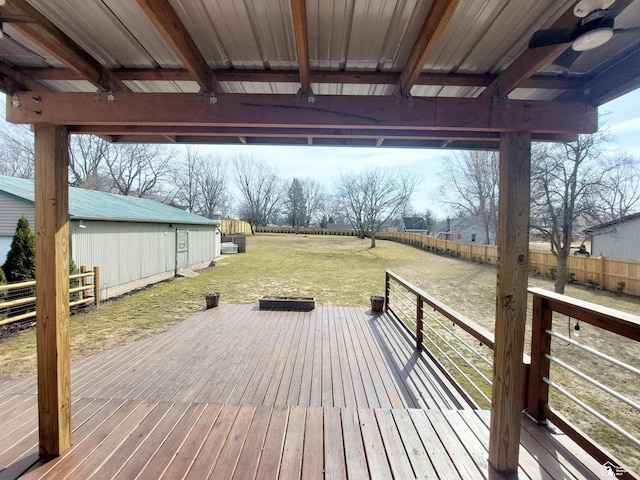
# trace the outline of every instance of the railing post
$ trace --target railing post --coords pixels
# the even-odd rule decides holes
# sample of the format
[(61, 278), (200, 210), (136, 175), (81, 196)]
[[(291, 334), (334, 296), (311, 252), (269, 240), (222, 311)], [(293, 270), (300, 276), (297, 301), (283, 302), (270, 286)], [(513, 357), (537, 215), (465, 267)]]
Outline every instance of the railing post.
[(416, 350), (421, 351), (423, 347), (423, 299), (421, 295), (417, 295), (416, 310)]
[(389, 307), (389, 300), (390, 282), (390, 278), (389, 273), (387, 270), (385, 273), (385, 292), (384, 299), (385, 297), (384, 307), (385, 311), (388, 311)]
[[(88, 284), (87, 283), (86, 277), (81, 277), (80, 282), (80, 286), (83, 287)], [(81, 265), (83, 266), (80, 266), (80, 273), (83, 274), (87, 273), (87, 268), (85, 265)], [(83, 300), (85, 297), (85, 290), (80, 290), (79, 300)]]
[(100, 307), (100, 279), (99, 268), (98, 266), (94, 266), (94, 291), (96, 308)]
[(548, 300), (534, 294), (533, 300), (531, 360), (528, 394), (528, 403), (527, 407), (529, 414), (537, 420), (541, 422), (545, 420), (545, 408), (548, 403), (549, 385), (542, 379), (545, 377), (549, 378), (550, 362), (546, 355), (550, 354), (551, 340), (551, 335), (545, 332), (552, 329), (552, 312)]

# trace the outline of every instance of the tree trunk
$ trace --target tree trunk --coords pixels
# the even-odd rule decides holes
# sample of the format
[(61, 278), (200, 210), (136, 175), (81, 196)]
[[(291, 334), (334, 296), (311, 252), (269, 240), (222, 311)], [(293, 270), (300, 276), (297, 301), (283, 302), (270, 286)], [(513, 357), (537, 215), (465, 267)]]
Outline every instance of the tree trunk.
[(555, 282), (554, 291), (557, 293), (564, 294), (566, 284), (568, 276), (567, 263), (568, 257), (562, 249), (558, 250), (557, 260), (558, 266), (557, 273), (557, 277)]
[(371, 236), (371, 241), (370, 248), (375, 248), (376, 246), (375, 230), (374, 232), (372, 229)]

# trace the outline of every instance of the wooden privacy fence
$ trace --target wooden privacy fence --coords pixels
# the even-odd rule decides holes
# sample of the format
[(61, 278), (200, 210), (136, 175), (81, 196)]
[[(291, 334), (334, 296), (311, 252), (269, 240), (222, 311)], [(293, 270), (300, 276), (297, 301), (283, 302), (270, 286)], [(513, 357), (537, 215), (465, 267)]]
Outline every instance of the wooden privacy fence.
[(285, 226), (281, 227), (275, 226), (260, 226), (256, 227), (256, 233), (284, 233), (299, 234), (322, 235), (352, 236), (356, 236), (356, 232), (351, 229), (336, 229), (326, 228), (304, 227), (293, 227)]
[(219, 229), (222, 235), (247, 234), (251, 234), (251, 227), (249, 223), (244, 221), (234, 220), (217, 220)]
[[(600, 289), (640, 296), (640, 262), (629, 261), (602, 257), (588, 257), (571, 255), (568, 260), (569, 282), (593, 286)], [(497, 260), (497, 246), (463, 243), (410, 233), (392, 232), (380, 232), (375, 236), (380, 239), (395, 241), (437, 253), (484, 263), (496, 264)], [(557, 261), (554, 255), (549, 252), (531, 250), (529, 256), (529, 264), (531, 273), (546, 275), (554, 278), (557, 272)]]
[[(0, 285), (0, 325), (3, 325), (28, 319), (36, 316), (35, 304), (36, 300), (35, 292), (36, 280), (4, 285)], [(70, 289), (70, 307), (74, 307), (93, 303), (98, 307), (100, 303), (99, 274), (99, 267), (95, 266), (93, 271), (89, 271), (86, 266), (80, 266), (80, 273), (69, 275)]]

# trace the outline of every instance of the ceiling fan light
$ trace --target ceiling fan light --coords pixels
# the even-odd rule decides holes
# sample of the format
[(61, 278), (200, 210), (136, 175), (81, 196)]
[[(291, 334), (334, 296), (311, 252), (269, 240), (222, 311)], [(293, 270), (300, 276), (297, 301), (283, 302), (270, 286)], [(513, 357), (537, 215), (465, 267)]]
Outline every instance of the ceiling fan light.
[(597, 48), (610, 40), (614, 32), (612, 27), (605, 27), (597, 28), (586, 32), (576, 38), (572, 44), (572, 48), (576, 51), (585, 51)]

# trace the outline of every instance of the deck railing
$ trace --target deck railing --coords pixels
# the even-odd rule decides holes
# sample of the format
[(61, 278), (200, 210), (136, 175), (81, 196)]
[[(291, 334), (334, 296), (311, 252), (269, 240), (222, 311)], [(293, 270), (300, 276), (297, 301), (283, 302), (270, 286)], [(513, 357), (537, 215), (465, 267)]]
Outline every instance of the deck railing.
[[(612, 462), (623, 472), (627, 461), (640, 466), (640, 369), (637, 343), (640, 339), (640, 317), (537, 288), (530, 288), (533, 298), (531, 369), (527, 410), (537, 420), (543, 422), (549, 420), (580, 445), (602, 464)], [(599, 443), (606, 443), (608, 448), (620, 456), (620, 460), (602, 449)]]
[[(0, 326), (29, 319), (36, 316), (35, 304), (36, 300), (35, 292), (36, 280), (0, 285)], [(93, 271), (88, 271), (86, 266), (80, 266), (80, 273), (69, 275), (70, 289), (70, 307), (74, 307), (93, 303), (98, 307), (100, 303), (100, 290), (95, 287), (99, 285), (99, 267), (95, 266)]]
[(493, 334), (392, 272), (386, 271), (385, 308), (393, 312), (414, 339), (418, 350), (423, 351), (433, 359), (447, 377), (451, 379), (455, 385), (459, 385), (462, 393), (471, 399), (476, 406), (486, 407), (490, 405), (493, 362), (493, 353), (494, 338)]
[[(640, 317), (532, 287), (533, 306), (531, 356), (523, 356), (523, 377), (525, 395), (522, 405), (535, 419), (543, 423), (550, 421), (603, 465), (608, 463), (621, 478), (638, 478), (631, 473), (640, 462), (640, 367), (637, 363), (640, 334)], [(494, 338), (493, 334), (392, 272), (386, 271), (385, 308), (393, 314), (414, 338), (416, 347), (433, 358), (446, 375), (455, 380), (478, 405), (485, 407), (490, 405)], [(592, 337), (594, 345), (575, 339), (581, 333), (580, 338)], [(584, 373), (579, 365), (589, 365), (589, 373)], [(561, 328), (568, 328), (567, 334), (561, 333)], [(622, 352), (617, 357), (611, 352)], [(594, 376), (593, 371), (603, 373)]]

